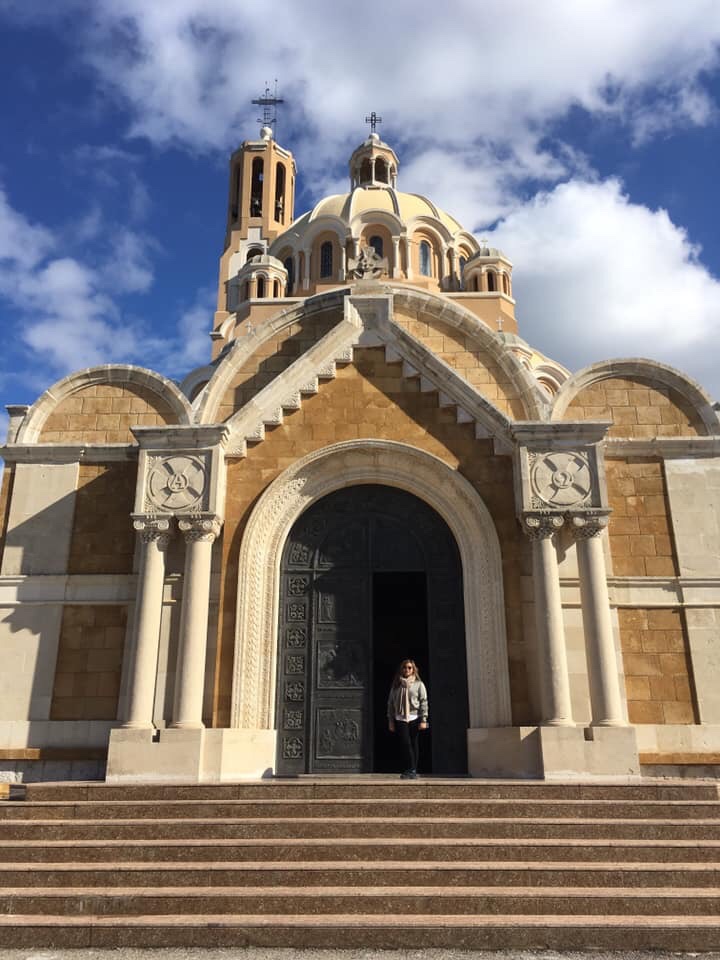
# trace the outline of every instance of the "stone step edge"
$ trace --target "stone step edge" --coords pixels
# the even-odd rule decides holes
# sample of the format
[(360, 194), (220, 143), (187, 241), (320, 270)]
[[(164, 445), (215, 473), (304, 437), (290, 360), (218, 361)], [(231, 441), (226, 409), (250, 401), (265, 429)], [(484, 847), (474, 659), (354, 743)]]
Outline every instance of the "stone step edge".
[(283, 897), (289, 899), (305, 899), (319, 897), (356, 897), (360, 899), (403, 897), (431, 897), (440, 899), (473, 898), (541, 899), (546, 898), (586, 899), (599, 898), (631, 900), (652, 899), (676, 900), (694, 898), (712, 900), (720, 898), (720, 887), (654, 888), (511, 886), (466, 886), (454, 887), (426, 885), (354, 886), (319, 886), (303, 889), (292, 886), (222, 886), (193, 886), (161, 887), (116, 887), (99, 890), (95, 887), (47, 887), (23, 886), (2, 888), (3, 899), (11, 897), (34, 897), (59, 898), (91, 897), (95, 899), (118, 898), (169, 898), (237, 897), (247, 899), (261, 897)]
[[(284, 914), (246, 914), (162, 915), (65, 917), (53, 915), (0, 914), (0, 927), (23, 927), (148, 926), (171, 927), (224, 926), (243, 927), (248, 926), (271, 927), (368, 927), (397, 930), (400, 925), (398, 918), (379, 919), (377, 915), (335, 914), (288, 915)], [(588, 928), (641, 927), (653, 927), (688, 930), (709, 927), (720, 933), (720, 916), (716, 915), (563, 915), (487, 915), (435, 914), (413, 919), (412, 930), (447, 926), (464, 927), (501, 927), (515, 926)], [(407, 938), (407, 929), (402, 933)]]
[[(117, 848), (125, 850), (167, 848), (175, 849), (205, 847), (222, 849), (284, 846), (291, 849), (364, 848), (373, 846), (390, 849), (395, 848), (411, 850), (429, 846), (452, 849), (476, 846), (490, 849), (511, 847), (528, 848), (536, 847), (552, 849), (562, 846), (578, 849), (617, 849), (619, 843), (627, 850), (697, 850), (697, 840), (677, 839), (590, 838), (504, 838), (438, 837), (397, 839), (386, 837), (336, 837), (327, 839), (320, 837), (284, 838), (151, 838), (134, 840), (130, 847), (127, 838), (51, 840), (0, 840), (0, 856), (4, 850), (20, 847), (24, 850), (96, 850), (106, 848), (110, 850)], [(702, 839), (703, 849), (717, 850), (720, 862), (720, 840)]]

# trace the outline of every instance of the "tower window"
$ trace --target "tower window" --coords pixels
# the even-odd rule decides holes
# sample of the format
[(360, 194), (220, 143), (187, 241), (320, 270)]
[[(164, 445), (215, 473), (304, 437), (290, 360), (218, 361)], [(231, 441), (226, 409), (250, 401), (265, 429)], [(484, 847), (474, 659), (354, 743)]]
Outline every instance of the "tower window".
[(370, 160), (366, 158), (362, 161), (360, 169), (360, 183), (366, 183), (371, 181), (371, 165)]
[(383, 258), (383, 238), (377, 235), (373, 235), (369, 241), (369, 245), (372, 247), (379, 258)]
[(250, 216), (262, 216), (262, 202), (264, 171), (264, 164), (262, 158), (254, 158), (252, 165), (251, 198), (250, 199)]
[(321, 245), (320, 254), (320, 278), (326, 278), (331, 277), (333, 273), (333, 253), (332, 244), (330, 241), (326, 241)]
[(261, 256), (264, 252), (262, 248), (252, 247), (247, 252), (246, 262), (249, 262), (252, 258), (257, 256)]
[(256, 292), (257, 298), (265, 298), (265, 277), (257, 277), (257, 283)]
[(424, 240), (420, 244), (419, 252), (420, 264), (420, 273), (424, 276), (432, 276), (431, 261), (431, 249), (430, 244)]
[(496, 282), (495, 273), (488, 271), (486, 275), (487, 277), (487, 288), (489, 292), (496, 292)]
[(378, 158), (375, 163), (375, 181), (383, 183), (388, 183), (388, 166), (384, 159)]
[(285, 185), (286, 179), (285, 168), (282, 163), (278, 163), (276, 170), (275, 208), (275, 220), (281, 223), (285, 223)]

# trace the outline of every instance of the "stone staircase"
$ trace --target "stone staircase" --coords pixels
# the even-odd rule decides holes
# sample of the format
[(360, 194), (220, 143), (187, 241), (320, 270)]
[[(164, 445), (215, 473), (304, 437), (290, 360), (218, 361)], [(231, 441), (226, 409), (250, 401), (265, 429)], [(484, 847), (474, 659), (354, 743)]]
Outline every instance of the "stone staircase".
[(691, 951), (720, 950), (720, 788), (714, 782), (655, 781), (624, 785), (526, 782), (303, 778), (296, 780), (204, 786), (109, 786), (101, 783), (27, 785), (25, 798), (0, 802), (0, 947), (226, 946), (325, 947), (447, 947), (485, 949), (656, 949)]

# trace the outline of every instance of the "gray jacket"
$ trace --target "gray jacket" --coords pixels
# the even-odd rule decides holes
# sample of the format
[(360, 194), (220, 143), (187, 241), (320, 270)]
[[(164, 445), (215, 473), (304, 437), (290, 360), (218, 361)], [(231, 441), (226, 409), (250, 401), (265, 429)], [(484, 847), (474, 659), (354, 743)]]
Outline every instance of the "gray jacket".
[[(411, 683), (409, 690), (410, 707), (412, 712), (416, 712), (421, 722), (428, 722), (428, 701), (426, 687), (422, 681), (416, 680)], [(387, 719), (394, 721), (397, 715), (402, 713), (402, 687), (391, 687), (387, 704)]]

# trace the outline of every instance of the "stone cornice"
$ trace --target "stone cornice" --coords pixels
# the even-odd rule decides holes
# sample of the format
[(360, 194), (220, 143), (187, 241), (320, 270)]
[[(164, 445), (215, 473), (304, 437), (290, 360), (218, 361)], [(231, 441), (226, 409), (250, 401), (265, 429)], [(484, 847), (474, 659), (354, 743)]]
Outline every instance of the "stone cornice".
[(598, 443), (604, 439), (608, 430), (612, 425), (612, 421), (564, 421), (552, 422), (522, 421), (511, 424), (511, 433), (515, 442), (531, 449), (556, 450)]
[(62, 464), (78, 462), (128, 461), (137, 459), (138, 447), (128, 444), (67, 444), (42, 443), (38, 444), (10, 444), (0, 447), (0, 456), (8, 463), (53, 463)]
[(629, 456), (652, 457), (668, 459), (715, 457), (720, 455), (720, 436), (710, 436), (702, 437), (694, 436), (692, 437), (661, 437), (650, 439), (610, 438), (606, 439), (604, 447), (605, 457), (609, 459), (622, 458)]
[(153, 426), (139, 426), (131, 428), (133, 434), (136, 438), (141, 449), (165, 450), (174, 451), (205, 449), (219, 445), (224, 447), (230, 434), (230, 428), (225, 424), (213, 424), (205, 425), (189, 424), (185, 425)]

